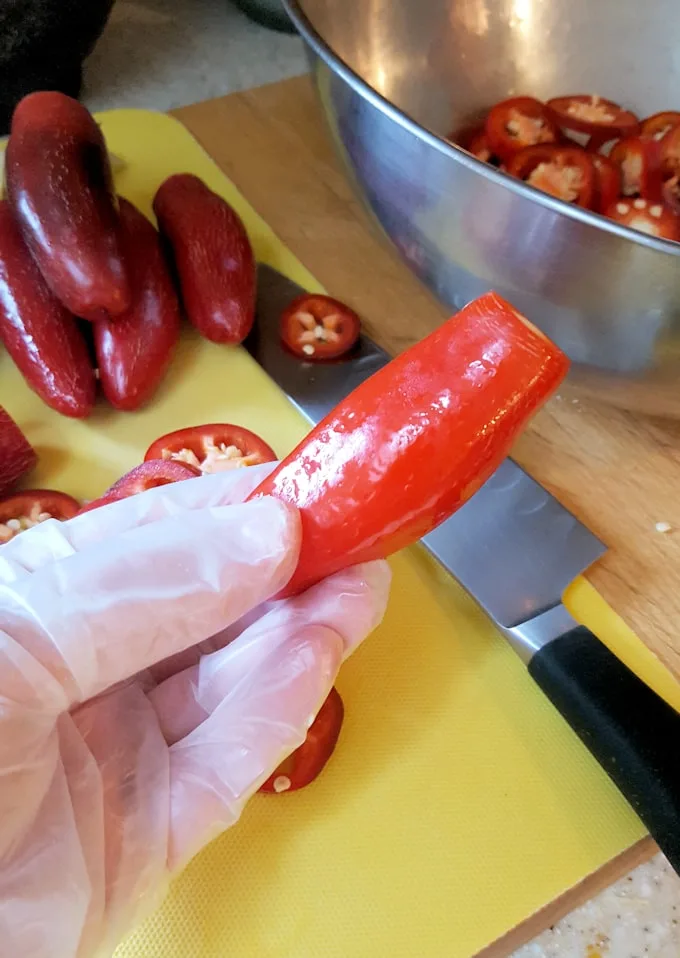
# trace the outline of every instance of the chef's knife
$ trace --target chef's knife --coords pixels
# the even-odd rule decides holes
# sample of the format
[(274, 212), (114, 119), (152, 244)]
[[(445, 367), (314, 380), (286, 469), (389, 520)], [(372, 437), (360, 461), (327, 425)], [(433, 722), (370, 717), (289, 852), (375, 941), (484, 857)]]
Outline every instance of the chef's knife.
[[(508, 459), (461, 510), (424, 538), (421, 543), (457, 579), (501, 629), (526, 664), (531, 675), (630, 802), (676, 870), (680, 874), (680, 714), (643, 683), (586, 628), (573, 620), (561, 600), (567, 586), (606, 551), (606, 546), (513, 461)], [(356, 352), (343, 361), (327, 364), (304, 363), (281, 348), (278, 323), (283, 308), (304, 290), (271, 267), (259, 266), (257, 323), (245, 346), (309, 422), (316, 424), (345, 396), (389, 361), (389, 356), (368, 338), (363, 336)]]

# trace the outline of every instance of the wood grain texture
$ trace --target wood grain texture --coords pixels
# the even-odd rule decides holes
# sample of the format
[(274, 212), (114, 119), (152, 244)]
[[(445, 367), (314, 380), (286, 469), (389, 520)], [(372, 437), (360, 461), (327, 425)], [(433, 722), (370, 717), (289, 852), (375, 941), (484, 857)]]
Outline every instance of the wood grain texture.
[[(394, 355), (435, 328), (446, 313), (381, 240), (355, 196), (336, 156), (309, 78), (302, 77), (176, 110), (174, 115), (184, 123), (278, 235), (332, 294), (348, 302), (363, 316), (368, 333)], [(680, 676), (680, 594), (677, 588), (677, 571), (680, 567), (680, 424), (640, 418), (593, 402), (569, 385), (541, 412), (514, 451), (515, 458), (611, 547), (607, 555), (587, 573), (591, 582), (637, 634), (676, 675)], [(670, 523), (671, 531), (665, 534), (656, 531), (656, 522)]]

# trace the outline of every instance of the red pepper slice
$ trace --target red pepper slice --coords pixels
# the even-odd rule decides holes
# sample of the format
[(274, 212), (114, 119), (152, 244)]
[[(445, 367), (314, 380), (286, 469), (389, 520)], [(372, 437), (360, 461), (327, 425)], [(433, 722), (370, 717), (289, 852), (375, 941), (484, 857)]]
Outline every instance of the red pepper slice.
[(663, 138), (660, 142), (662, 175), (665, 179), (680, 174), (680, 125), (670, 130)]
[(7, 195), (24, 237), (50, 289), (72, 314), (91, 320), (122, 314), (130, 306), (130, 291), (124, 262), (118, 240), (116, 210), (111, 169), (104, 138), (98, 124), (81, 103), (59, 92), (41, 91), (30, 94), (20, 101), (14, 112), (6, 155)]
[(661, 203), (650, 203), (645, 198), (627, 199), (619, 198), (604, 214), (621, 224), (658, 238), (680, 241), (680, 217), (669, 208)]
[(356, 345), (360, 334), (360, 320), (357, 314), (342, 302), (322, 294), (304, 294), (292, 301), (282, 314), (280, 322), (280, 333), (282, 341), (288, 350), (298, 357), (307, 361), (320, 361), (336, 359), (346, 354)]
[(641, 134), (659, 140), (663, 138), (670, 130), (680, 125), (680, 112), (670, 111), (663, 111), (655, 114), (643, 120), (641, 124)]
[(134, 468), (118, 480), (99, 498), (89, 503), (80, 510), (81, 514), (118, 500), (124, 499), (164, 485), (197, 477), (201, 474), (199, 470), (186, 463), (155, 460), (149, 462), (145, 462)]
[(619, 168), (607, 157), (600, 154), (592, 154), (592, 160), (595, 173), (595, 190), (593, 202), (593, 208), (596, 212), (603, 213), (614, 203), (621, 193), (621, 174)]
[(549, 100), (546, 105), (555, 122), (564, 129), (589, 134), (592, 138), (589, 147), (597, 148), (607, 141), (617, 137), (635, 135), (639, 129), (639, 121), (636, 115), (613, 102), (595, 95), (580, 94), (557, 97)]
[(6, 497), (0, 500), (0, 543), (8, 542), (21, 532), (51, 518), (64, 521), (77, 515), (81, 507), (79, 502), (71, 496), (59, 491), (35, 489), (20, 492)]
[(175, 174), (165, 181), (156, 194), (153, 205), (161, 233), (168, 241), (179, 280), (181, 295), (188, 319), (205, 338), (216, 343), (240, 343), (250, 331), (254, 322), (256, 289), (256, 263), (246, 230), (238, 215), (225, 200), (192, 174)]
[(37, 455), (19, 427), (5, 410), (0, 406), (0, 495), (5, 495), (28, 472), (37, 464)]
[(665, 181), (662, 188), (662, 195), (663, 201), (676, 215), (680, 215), (680, 176), (676, 175)]
[(174, 431), (159, 438), (152, 443), (145, 454), (145, 461), (160, 460), (187, 463), (204, 474), (224, 471), (239, 467), (256, 465), (276, 461), (277, 457), (272, 448), (256, 434), (246, 428), (231, 424), (205, 424)]
[(539, 145), (526, 148), (515, 155), (508, 168), (508, 173), (539, 189), (567, 202), (586, 208), (591, 208), (595, 194), (596, 178), (591, 156), (580, 148), (545, 145)]
[(274, 495), (297, 506), (301, 512), (303, 532), (299, 564), (283, 595), (294, 595), (336, 571), (358, 563), (387, 556), (419, 540), (463, 505), (496, 469), (527, 422), (564, 378), (570, 364), (566, 356), (501, 297), (491, 292), (475, 300), (417, 344), (387, 364), (344, 399), (250, 495)]
[(344, 716), (344, 708), (342, 700), (337, 690), (333, 687), (308, 731), (305, 741), (287, 758), (278, 767), (260, 788), (260, 792), (275, 793), (298, 790), (308, 785), (317, 778), (327, 763), (337, 744)]
[(492, 151), (484, 124), (477, 124), (471, 127), (466, 128), (457, 133), (454, 131), (448, 138), (454, 143), (484, 162), (490, 163), (495, 166), (499, 165), (499, 160)]
[(7, 201), (0, 202), (0, 336), (9, 354), (29, 386), (46, 404), (63, 415), (76, 418), (86, 418), (94, 406), (96, 390), (95, 376), (86, 343), (75, 319), (54, 296), (45, 282), (23, 238)]
[(491, 149), (504, 163), (508, 163), (519, 150), (529, 146), (546, 143), (559, 143), (561, 133), (543, 103), (535, 98), (522, 96), (504, 100), (492, 107), (486, 119), (485, 129)]
[(158, 233), (148, 219), (122, 196), (119, 201), (119, 220), (122, 246), (130, 276), (132, 303), (129, 309), (114, 320), (101, 320), (94, 325), (94, 341), (102, 388), (107, 399), (118, 410), (132, 411), (145, 404), (156, 391), (168, 368), (179, 336), (180, 326), (180, 308), (171, 277), (165, 262)]
[(611, 150), (610, 159), (620, 169), (622, 182), (621, 192), (624, 197), (640, 196), (652, 203), (658, 202), (661, 198), (662, 177), (661, 170), (661, 150), (660, 143), (652, 137), (635, 136), (619, 140)]

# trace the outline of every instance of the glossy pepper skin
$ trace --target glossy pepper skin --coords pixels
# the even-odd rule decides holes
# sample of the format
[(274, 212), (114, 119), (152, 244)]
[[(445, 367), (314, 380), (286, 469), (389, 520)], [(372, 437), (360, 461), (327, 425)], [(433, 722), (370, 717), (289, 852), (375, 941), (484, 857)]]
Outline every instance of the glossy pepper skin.
[(6, 495), (25, 474), (34, 468), (37, 462), (37, 455), (19, 427), (5, 410), (0, 406), (0, 496)]
[(58, 92), (36, 92), (25, 97), (15, 109), (6, 156), (7, 195), (25, 239), (50, 289), (69, 311), (82, 318), (91, 320), (123, 314), (130, 304), (130, 289), (117, 234), (117, 218), (111, 169), (103, 136), (95, 120), (79, 102)]
[(113, 320), (101, 320), (94, 324), (94, 341), (103, 392), (110, 403), (119, 410), (132, 411), (145, 404), (156, 391), (168, 368), (179, 336), (180, 324), (180, 307), (163, 255), (159, 235), (154, 227), (134, 205), (121, 197), (119, 203), (120, 237), (123, 252), (129, 271), (133, 303), (127, 311)]
[(0, 200), (0, 338), (29, 386), (49, 406), (65, 416), (84, 419), (91, 411), (95, 402), (96, 382), (86, 343), (74, 318), (50, 292), (20, 233), (7, 202)]
[(302, 545), (298, 567), (283, 594), (294, 595), (342, 568), (389, 555), (417, 541), (451, 515), (474, 494), (498, 466), (523, 428), (566, 375), (569, 363), (565, 355), (496, 294), (490, 292), (475, 300), (418, 344), (403, 353), (353, 391), (298, 446), (250, 496), (272, 495), (293, 503), (302, 512)]
[(182, 302), (189, 321), (207, 340), (223, 344), (236, 344), (241, 342), (251, 330), (255, 314), (256, 282), (256, 263), (246, 231), (239, 217), (226, 201), (211, 190), (197, 177), (191, 174), (176, 174), (166, 180), (157, 191), (153, 206), (161, 232), (170, 248), (181, 292)]

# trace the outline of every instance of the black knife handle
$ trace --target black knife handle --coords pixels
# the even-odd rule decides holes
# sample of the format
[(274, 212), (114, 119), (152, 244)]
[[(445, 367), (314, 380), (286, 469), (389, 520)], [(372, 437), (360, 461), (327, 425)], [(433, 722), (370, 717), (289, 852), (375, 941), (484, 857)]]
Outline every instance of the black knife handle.
[(676, 872), (680, 874), (680, 714), (647, 686), (584, 626), (579, 626), (539, 648), (528, 664), (529, 673), (615, 783), (640, 817)]

